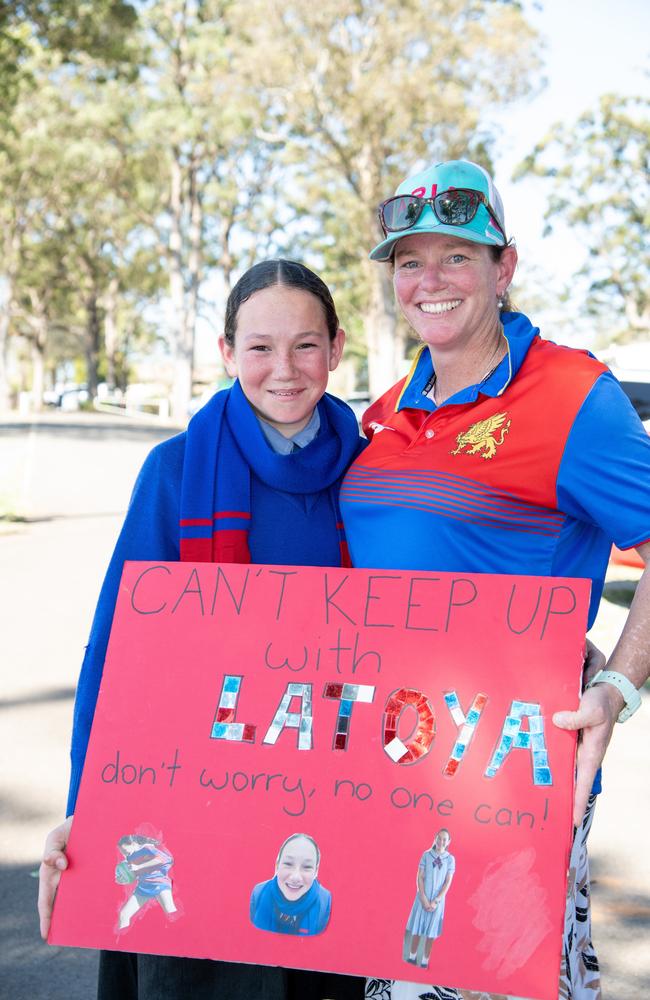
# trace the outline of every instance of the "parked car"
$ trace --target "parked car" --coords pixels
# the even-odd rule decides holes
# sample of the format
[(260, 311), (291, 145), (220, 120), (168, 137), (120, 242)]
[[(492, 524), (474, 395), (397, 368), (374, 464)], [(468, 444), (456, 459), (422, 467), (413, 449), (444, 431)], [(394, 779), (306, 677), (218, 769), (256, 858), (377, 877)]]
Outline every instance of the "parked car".
[(640, 417), (650, 432), (650, 427), (647, 426), (650, 421), (650, 381), (643, 381), (621, 380), (620, 384), (626, 394), (632, 403)]

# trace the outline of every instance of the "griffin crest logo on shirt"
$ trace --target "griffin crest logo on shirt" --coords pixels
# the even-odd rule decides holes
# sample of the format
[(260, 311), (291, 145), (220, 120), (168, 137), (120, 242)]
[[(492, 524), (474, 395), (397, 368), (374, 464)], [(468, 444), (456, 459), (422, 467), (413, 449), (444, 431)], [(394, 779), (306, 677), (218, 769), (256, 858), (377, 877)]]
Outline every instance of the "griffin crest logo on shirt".
[[(473, 455), (480, 453), (482, 458), (487, 460), (494, 457), (498, 448), (503, 442), (512, 422), (509, 418), (505, 424), (508, 413), (503, 411), (481, 421), (472, 424), (468, 430), (460, 433), (456, 436), (457, 446), (450, 454), (454, 455), (462, 453), (462, 448), (467, 448), (466, 455)], [(500, 438), (495, 437), (500, 428)]]
[(375, 420), (368, 425), (371, 430), (376, 434), (382, 431), (387, 430), (395, 430), (392, 427), (378, 423)]

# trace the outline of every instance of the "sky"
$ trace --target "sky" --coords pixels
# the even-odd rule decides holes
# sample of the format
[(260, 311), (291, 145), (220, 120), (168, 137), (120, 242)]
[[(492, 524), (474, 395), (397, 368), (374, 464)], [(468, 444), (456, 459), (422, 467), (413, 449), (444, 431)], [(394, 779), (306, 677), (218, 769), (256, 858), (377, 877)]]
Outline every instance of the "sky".
[[(544, 71), (549, 83), (538, 96), (499, 117), (503, 137), (495, 160), (495, 181), (505, 203), (507, 229), (515, 235), (521, 261), (542, 269), (542, 277), (558, 290), (569, 282), (583, 261), (583, 250), (573, 235), (565, 229), (553, 236), (542, 237), (543, 215), (549, 188), (543, 180), (530, 179), (512, 183), (511, 178), (514, 168), (556, 122), (573, 123), (582, 112), (595, 107), (601, 95), (611, 92), (634, 95), (649, 94), (650, 85), (650, 3), (644, 0), (541, 0), (538, 4), (529, 3), (527, 15), (546, 43)], [(578, 334), (583, 338), (589, 331), (583, 327)], [(556, 339), (550, 330), (542, 330), (551, 339)]]

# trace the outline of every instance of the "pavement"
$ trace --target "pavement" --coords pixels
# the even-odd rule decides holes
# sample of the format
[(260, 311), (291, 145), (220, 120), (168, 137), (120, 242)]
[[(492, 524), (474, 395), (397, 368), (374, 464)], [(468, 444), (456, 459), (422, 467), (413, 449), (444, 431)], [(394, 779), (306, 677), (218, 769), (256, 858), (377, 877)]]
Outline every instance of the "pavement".
[[(3, 752), (0, 756), (0, 889), (4, 906), (0, 914), (0, 1000), (92, 1000), (95, 994), (96, 955), (89, 951), (48, 947), (38, 936), (35, 875), (46, 833), (63, 818), (68, 775), (68, 748), (74, 688), (96, 597), (137, 471), (151, 446), (176, 431), (172, 427), (83, 414), (26, 419), (0, 418), (0, 709)], [(650, 693), (645, 691), (641, 710), (628, 725), (617, 727), (604, 768), (604, 788), (591, 835), (594, 939), (601, 962), (605, 1000), (647, 1000), (650, 996), (650, 856), (644, 840), (650, 825), (647, 765), (650, 742)], [(611, 651), (626, 615), (626, 607), (605, 599), (592, 636), (605, 652)], [(613, 567), (609, 592), (616, 601), (633, 586), (636, 571)]]

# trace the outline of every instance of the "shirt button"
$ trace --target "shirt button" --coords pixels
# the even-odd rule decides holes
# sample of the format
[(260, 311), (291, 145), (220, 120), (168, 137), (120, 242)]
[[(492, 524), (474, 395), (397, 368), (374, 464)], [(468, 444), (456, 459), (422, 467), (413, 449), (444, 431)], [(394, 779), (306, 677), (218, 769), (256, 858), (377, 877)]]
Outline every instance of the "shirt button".
[(435, 434), (435, 430), (429, 429), (425, 431), (425, 437), (429, 439), (433, 438)]

